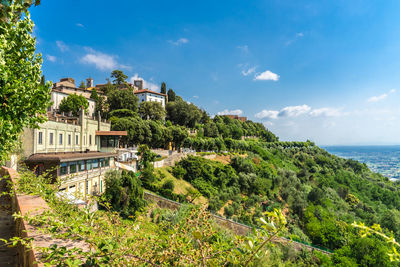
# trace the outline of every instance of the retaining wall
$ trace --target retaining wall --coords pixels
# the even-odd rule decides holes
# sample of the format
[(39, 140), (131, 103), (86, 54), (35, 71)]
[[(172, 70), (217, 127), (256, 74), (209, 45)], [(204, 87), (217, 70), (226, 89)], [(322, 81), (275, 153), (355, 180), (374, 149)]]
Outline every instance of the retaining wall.
[[(238, 235), (245, 235), (249, 233), (253, 228), (249, 226), (227, 219), (213, 213), (212, 215), (215, 221), (221, 226), (225, 228), (229, 229), (234, 233)], [(171, 200), (154, 194), (149, 192), (144, 192), (144, 199), (149, 200), (156, 204), (161, 208), (164, 208), (173, 210), (177, 210), (182, 204)], [(311, 251), (316, 250), (328, 255), (332, 254), (331, 252), (321, 249), (305, 244), (301, 243), (282, 237), (277, 237), (272, 239), (272, 242), (281, 244), (287, 246), (291, 246), (300, 251), (300, 250), (304, 248)]]
[[(14, 213), (19, 213), (24, 216), (29, 214), (31, 216), (38, 215), (49, 209), (49, 207), (45, 201), (39, 196), (20, 194), (16, 193), (14, 186), (19, 178), (19, 174), (13, 169), (5, 167), (1, 167), (0, 172), (0, 176), (6, 178), (11, 179), (13, 185), (11, 190), (12, 198), (12, 209)], [(55, 239), (48, 235), (44, 234), (37, 230), (34, 226), (29, 224), (27, 220), (20, 219), (15, 220), (16, 235), (23, 238), (33, 237), (32, 246), (33, 248), (38, 247), (49, 247), (56, 244), (58, 246), (65, 246), (68, 248), (79, 247), (86, 251), (90, 247), (82, 241), (73, 241), (69, 240)], [(45, 265), (36, 263), (41, 256), (41, 253), (37, 250), (33, 249), (29, 249), (19, 244), (17, 248), (18, 250), (18, 266), (31, 267), (43, 266)]]

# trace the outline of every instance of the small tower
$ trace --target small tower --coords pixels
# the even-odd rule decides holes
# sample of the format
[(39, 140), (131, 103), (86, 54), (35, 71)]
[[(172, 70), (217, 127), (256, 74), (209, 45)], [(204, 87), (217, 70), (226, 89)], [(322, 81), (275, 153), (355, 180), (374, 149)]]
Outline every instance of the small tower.
[(90, 77), (86, 79), (86, 87), (89, 88), (94, 87), (94, 83), (92, 77), (91, 79)]
[(142, 90), (143, 88), (143, 80), (134, 80), (134, 86), (138, 88), (138, 90)]

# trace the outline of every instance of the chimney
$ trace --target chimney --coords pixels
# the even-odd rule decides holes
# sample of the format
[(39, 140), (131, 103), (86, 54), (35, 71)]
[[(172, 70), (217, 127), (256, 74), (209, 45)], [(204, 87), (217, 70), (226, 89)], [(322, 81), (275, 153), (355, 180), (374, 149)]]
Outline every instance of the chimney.
[(86, 86), (87, 88), (94, 87), (94, 83), (92, 77), (91, 79), (90, 77), (86, 79)]

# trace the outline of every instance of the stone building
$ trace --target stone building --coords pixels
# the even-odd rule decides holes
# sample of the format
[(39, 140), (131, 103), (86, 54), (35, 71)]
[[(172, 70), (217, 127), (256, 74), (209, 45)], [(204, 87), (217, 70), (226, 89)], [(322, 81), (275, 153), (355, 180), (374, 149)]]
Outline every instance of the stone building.
[[(38, 129), (25, 128), (22, 137), (22, 151), (20, 155), (28, 167), (34, 170), (38, 176), (48, 171), (55, 181), (58, 176), (61, 182), (60, 190), (80, 196), (84, 196), (92, 194), (99, 194), (104, 192), (104, 175), (106, 171), (115, 168), (114, 160), (117, 155), (116, 150), (119, 145), (119, 136), (127, 135), (127, 131), (110, 131), (112, 125), (98, 116), (94, 116), (95, 103), (89, 103), (89, 112), (85, 113), (82, 109), (78, 117), (68, 116), (72, 114), (65, 114), (57, 112), (62, 97), (69, 94), (64, 89), (72, 90), (70, 86), (72, 83), (69, 79), (59, 84), (54, 88), (52, 93), (53, 105), (48, 114), (48, 121), (40, 124)], [(63, 88), (63, 90), (57, 90), (57, 88)]]
[(162, 106), (165, 107), (167, 96), (168, 95), (156, 92), (147, 89), (144, 89), (140, 90), (134, 91), (134, 93), (139, 99), (139, 105), (143, 102), (157, 102), (161, 103)]

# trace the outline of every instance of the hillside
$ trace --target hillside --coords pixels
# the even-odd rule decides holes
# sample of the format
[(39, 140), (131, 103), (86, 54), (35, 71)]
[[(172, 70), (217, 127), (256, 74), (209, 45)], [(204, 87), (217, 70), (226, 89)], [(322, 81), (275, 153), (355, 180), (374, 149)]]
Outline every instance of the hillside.
[[(286, 236), (299, 241), (312, 243), (329, 249), (335, 252), (330, 259), (331, 264), (347, 266), (357, 265), (384, 266), (391, 265), (389, 254), (392, 248), (383, 238), (371, 236), (361, 238), (360, 231), (352, 226), (353, 221), (362, 222), (368, 225), (380, 224), (384, 233), (388, 235), (392, 232), (395, 238), (400, 238), (400, 203), (399, 184), (391, 182), (386, 178), (369, 170), (365, 165), (353, 160), (347, 160), (333, 156), (310, 141), (304, 142), (279, 142), (279, 138), (266, 128), (263, 124), (244, 119), (237, 119), (233, 116), (209, 116), (206, 111), (174, 94), (174, 98), (169, 98), (164, 110), (157, 102), (139, 107), (138, 99), (131, 90), (119, 90), (117, 86), (109, 84), (107, 95), (108, 109), (101, 110), (103, 116), (112, 121), (112, 130), (124, 130), (129, 133), (122, 141), (123, 146), (137, 145), (141, 147), (140, 182), (144, 188), (176, 201), (206, 205), (208, 210), (249, 225), (261, 226), (259, 219), (266, 212), (278, 209), (286, 216), (288, 222)], [(180, 150), (185, 149), (198, 152), (209, 159), (198, 156), (190, 156), (182, 160), (172, 169), (154, 170), (150, 162), (155, 158), (147, 148), (160, 148)], [(140, 209), (141, 203), (137, 207), (134, 201), (131, 205), (116, 203), (115, 210), (126, 216)], [(110, 193), (108, 199), (117, 199)], [(125, 187), (110, 192), (129, 189)], [(214, 159), (212, 154), (217, 154)]]
[[(290, 142), (274, 143), (265, 143), (254, 141), (246, 141), (246, 157), (241, 157), (231, 154), (229, 163), (197, 156), (190, 156), (177, 164), (170, 174), (189, 183), (201, 193), (209, 202), (208, 209), (213, 212), (223, 211), (225, 217), (250, 225), (260, 226), (258, 219), (266, 211), (270, 211), (276, 208), (282, 209), (288, 220), (288, 236), (295, 240), (310, 242), (334, 250), (335, 254), (332, 258), (332, 263), (346, 265), (367, 264), (383, 266), (390, 265), (389, 257), (386, 252), (390, 248), (383, 240), (375, 237), (361, 238), (357, 230), (350, 225), (355, 221), (371, 225), (376, 223), (381, 225), (388, 235), (392, 230), (397, 239), (400, 234), (400, 203), (399, 184), (391, 182), (386, 178), (369, 170), (365, 165), (355, 161), (336, 157), (311, 143)], [(225, 156), (216, 156), (221, 159)]]

